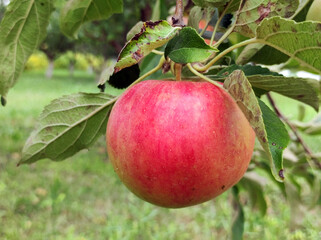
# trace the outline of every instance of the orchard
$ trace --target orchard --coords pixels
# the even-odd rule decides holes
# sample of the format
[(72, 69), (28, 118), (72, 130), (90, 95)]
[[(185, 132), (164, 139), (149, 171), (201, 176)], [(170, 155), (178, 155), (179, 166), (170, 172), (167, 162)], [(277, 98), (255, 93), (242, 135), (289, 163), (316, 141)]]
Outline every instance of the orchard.
[[(154, 0), (147, 20), (138, 19), (127, 33), (127, 41), (122, 47), (114, 64), (103, 69), (97, 83), (97, 92), (91, 93), (80, 92), (55, 99), (45, 107), (23, 148), (18, 166), (29, 164), (36, 165), (37, 161), (45, 159), (55, 161), (65, 160), (90, 147), (101, 138), (106, 139), (106, 154), (119, 180), (137, 197), (152, 204), (154, 208), (192, 208), (196, 205), (218, 198), (223, 194), (230, 193), (230, 201), (236, 215), (231, 224), (231, 239), (243, 239), (245, 219), (244, 208), (248, 198), (254, 209), (259, 208), (264, 218), (274, 206), (268, 203), (262, 179), (275, 186), (295, 210), (300, 205), (319, 209), (321, 201), (321, 130), (319, 109), (321, 64), (321, 0), (180, 0), (174, 1)], [(31, 54), (39, 48), (45, 39), (51, 15), (56, 8), (61, 9), (59, 17), (59, 30), (70, 40), (77, 39), (86, 24), (109, 20), (130, 10), (130, 6), (121, 0), (70, 0), (66, 2), (46, 0), (12, 0), (7, 7), (0, 24), (0, 94), (3, 107), (10, 108), (10, 92), (19, 79)], [(279, 105), (278, 99), (299, 103), (295, 117), (286, 115)], [(307, 112), (312, 112), (313, 118), (306, 119)], [(114, 89), (122, 89), (121, 94), (114, 94)], [(89, 36), (91, 31), (88, 27), (84, 35)], [(310, 147), (312, 142), (318, 147)]]

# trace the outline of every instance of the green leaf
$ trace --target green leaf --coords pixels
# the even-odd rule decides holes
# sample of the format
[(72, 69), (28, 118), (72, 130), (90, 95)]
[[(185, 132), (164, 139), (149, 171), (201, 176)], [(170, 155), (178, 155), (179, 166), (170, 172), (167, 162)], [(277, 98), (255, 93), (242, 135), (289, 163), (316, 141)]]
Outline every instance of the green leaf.
[(60, 28), (63, 33), (67, 36), (73, 38), (77, 38), (77, 33), (81, 25), (86, 22), (90, 21), (108, 19), (112, 14), (117, 13), (121, 13), (123, 10), (123, 0), (69, 0), (64, 6), (60, 16)]
[(190, 27), (185, 27), (180, 31), (179, 35), (173, 38), (167, 45), (165, 51), (165, 57), (169, 57), (173, 61), (177, 63), (185, 63), (200, 62), (205, 60), (213, 54), (213, 53), (218, 51), (217, 49), (210, 46), (206, 44), (203, 38), (198, 34), (196, 30)]
[(278, 16), (288, 18), (294, 15), (299, 5), (299, 0), (260, 0), (252, 1), (242, 0), (238, 14), (234, 31), (238, 32), (248, 37), (255, 37), (255, 31), (258, 26), (265, 18), (269, 18), (274, 16)]
[(232, 188), (233, 198), (233, 206), (235, 214), (232, 225), (232, 240), (242, 240), (243, 238), (244, 228), (244, 224), (245, 220), (243, 208), (240, 202), (239, 195), (239, 190), (237, 186), (235, 186)]
[(211, 7), (206, 8), (202, 8), (198, 6), (194, 6), (191, 10), (189, 14), (188, 21), (188, 26), (193, 28), (197, 31), (199, 31), (199, 24), (202, 19), (206, 22), (210, 22), (210, 21), (215, 13), (216, 9)]
[(281, 52), (276, 49), (266, 45), (259, 43), (256, 43), (246, 46), (238, 57), (236, 61), (237, 64), (245, 64), (249, 62), (252, 62), (258, 64), (269, 65), (280, 64), (286, 62), (289, 58), (289, 56)]
[(310, 121), (309, 122), (305, 122), (293, 121), (293, 126), (294, 124), (296, 128), (302, 130), (300, 131), (304, 131), (307, 135), (321, 135), (321, 113), (319, 113)]
[(239, 106), (248, 120), (255, 132), (258, 139), (266, 153), (269, 160), (272, 173), (276, 180), (281, 181), (284, 179), (283, 172), (283, 161), (282, 154), (289, 141), (289, 137), (284, 125), (280, 120), (261, 100), (257, 99), (248, 80), (243, 72), (239, 70), (235, 70), (231, 75), (227, 77), (224, 83), (224, 86)]
[(249, 76), (248, 79), (253, 87), (261, 89), (268, 91), (273, 91), (285, 96), (299, 101), (309, 105), (318, 111), (319, 107), (319, 99), (318, 94), (320, 90), (320, 84), (318, 80), (313, 79), (293, 77), (275, 76)]
[(53, 6), (50, 0), (32, 0), (28, 1), (14, 0), (7, 6), (7, 10), (0, 24), (0, 93), (3, 104), (9, 90), (16, 82), (22, 72), (29, 57), (38, 47), (45, 37), (50, 15), (53, 10)]
[(259, 42), (263, 44), (266, 44), (294, 58), (304, 65), (321, 74), (321, 46), (320, 42), (321, 36), (321, 23), (317, 22), (308, 22), (296, 23), (295, 21), (283, 19), (279, 17), (275, 17), (264, 20), (257, 29), (256, 37)]
[(237, 70), (242, 70), (246, 76), (248, 80), (256, 91), (260, 89), (263, 94), (269, 91), (273, 91), (290, 98), (300, 101), (309, 105), (318, 111), (319, 107), (319, 99), (318, 94), (320, 91), (320, 85), (319, 81), (313, 79), (293, 77), (284, 77), (283, 75), (273, 72), (266, 68), (259, 66), (246, 65), (242, 66), (238, 65), (233, 65), (226, 68), (217, 73), (217, 75), (213, 76), (209, 76), (213, 79), (219, 80), (223, 79), (234, 71)]
[(268, 140), (269, 148), (273, 161), (275, 169), (278, 174), (278, 176), (281, 180), (284, 178), (283, 169), (283, 157), (282, 157), (284, 149), (286, 148), (289, 142), (289, 136), (287, 131), (283, 123), (269, 107), (262, 101), (258, 100), (261, 111), (262, 111), (265, 128), (267, 135)]
[(116, 73), (124, 68), (131, 66), (136, 64), (153, 50), (165, 44), (171, 39), (173, 38), (180, 28), (178, 27), (173, 27), (166, 21), (161, 20), (156, 22), (144, 22), (143, 27), (140, 32), (133, 37), (125, 46), (119, 55), (117, 63), (115, 67), (114, 73)]
[[(269, 65), (280, 64), (286, 62), (289, 58), (289, 56), (269, 46), (259, 43), (254, 43), (256, 44), (251, 44), (245, 47), (242, 52), (238, 57), (236, 61), (237, 64), (245, 64), (249, 62), (253, 62), (258, 64)], [(306, 15), (312, 2), (308, 0), (302, 0), (295, 14), (290, 17), (290, 19), (294, 19), (296, 22), (305, 21)]]
[(153, 13), (152, 11), (151, 21), (163, 20), (167, 20), (166, 19), (168, 15), (168, 8), (165, 0), (156, 0), (156, 2), (153, 7)]
[(243, 187), (245, 188), (249, 195), (252, 207), (257, 207), (260, 211), (260, 212), (263, 217), (266, 213), (267, 209), (267, 204), (265, 199), (264, 196), (263, 186), (260, 183), (258, 179), (253, 179), (252, 177), (244, 176), (241, 180), (239, 184)]
[(61, 161), (73, 155), (79, 151), (88, 147), (101, 135), (105, 133), (107, 121), (112, 107), (117, 98), (103, 93), (95, 94), (78, 93), (78, 94), (69, 95), (55, 100), (45, 108), (38, 121), (38, 125), (27, 141), (23, 149), (22, 158), (19, 164), (30, 163), (46, 158), (56, 161)]
[(255, 75), (279, 76), (283, 76), (281, 74), (274, 72), (270, 71), (268, 68), (260, 67), (262, 66), (243, 65), (236, 65), (234, 64), (218, 72), (216, 76), (211, 76), (211, 78), (221, 79), (224, 78), (229, 75), (236, 70), (242, 70), (247, 77)]
[(210, 7), (219, 7), (223, 6), (228, 2), (231, 0), (192, 0), (196, 6), (199, 6), (203, 8)]

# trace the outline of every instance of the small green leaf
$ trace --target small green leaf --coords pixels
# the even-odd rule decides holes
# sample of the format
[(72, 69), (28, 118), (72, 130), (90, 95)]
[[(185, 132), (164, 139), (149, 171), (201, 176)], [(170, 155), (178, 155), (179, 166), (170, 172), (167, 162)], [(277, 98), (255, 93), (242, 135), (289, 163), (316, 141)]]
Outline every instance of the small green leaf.
[(228, 2), (231, 0), (192, 0), (196, 6), (199, 6), (203, 8), (210, 7), (219, 7), (223, 6)]
[(243, 239), (244, 227), (245, 218), (243, 208), (240, 202), (239, 195), (239, 190), (237, 186), (235, 186), (232, 188), (233, 198), (233, 206), (235, 214), (232, 225), (232, 240), (241, 240)]
[(73, 38), (77, 38), (77, 33), (81, 25), (86, 22), (95, 20), (99, 20), (108, 19), (112, 14), (117, 13), (121, 13), (123, 10), (123, 0), (69, 0), (64, 6), (60, 16), (60, 27), (62, 32), (67, 36)]
[(177, 63), (183, 63), (183, 64), (187, 63), (200, 62), (205, 60), (213, 54), (213, 53), (218, 51), (217, 49), (210, 46), (206, 44), (203, 38), (199, 35), (195, 29), (189, 27), (185, 27), (180, 31), (179, 35), (173, 38), (167, 45), (165, 51), (165, 57), (169, 57), (173, 61)]
[(131, 66), (138, 63), (142, 59), (155, 49), (162, 46), (175, 36), (175, 34), (179, 31), (180, 27), (173, 27), (166, 21), (161, 20), (156, 22), (144, 22), (143, 27), (140, 32), (133, 37), (125, 46), (121, 52), (118, 58), (115, 68), (114, 73), (116, 73), (124, 68)]
[(256, 37), (259, 42), (263, 44), (266, 44), (284, 53), (297, 60), (302, 64), (321, 74), (321, 46), (320, 42), (321, 36), (321, 22), (306, 22), (296, 23), (295, 21), (283, 19), (279, 17), (275, 17), (264, 20), (257, 29)]
[(258, 26), (265, 18), (269, 18), (274, 16), (278, 16), (288, 18), (294, 15), (299, 5), (299, 0), (260, 0), (252, 1), (242, 0), (238, 14), (235, 27), (235, 31), (240, 33), (248, 37), (255, 37), (255, 31)]
[(249, 195), (252, 207), (257, 207), (260, 211), (260, 212), (263, 217), (266, 213), (267, 209), (267, 205), (264, 195), (263, 187), (257, 179), (253, 179), (252, 177), (244, 176), (241, 180), (239, 184), (246, 189)]
[(28, 139), (23, 149), (22, 158), (19, 164), (30, 163), (46, 158), (56, 161), (61, 161), (73, 155), (79, 151), (88, 147), (101, 135), (105, 133), (108, 117), (112, 107), (117, 98), (103, 93), (93, 94), (78, 93), (60, 98), (55, 100), (45, 108), (38, 121), (38, 125), (31, 135)]
[(6, 96), (10, 88), (13, 87), (20, 75), (24, 69), (24, 66), (29, 57), (45, 38), (50, 16), (53, 9), (52, 1), (48, 0), (34, 0), (30, 1), (12, 0), (8, 6), (4, 16), (0, 24), (0, 93), (3, 105), (5, 102)]
[(257, 99), (251, 86), (248, 80), (242, 71), (237, 70), (227, 77), (224, 83), (224, 86), (239, 106), (248, 120), (255, 132), (258, 139), (266, 153), (270, 162), (272, 173), (276, 180), (281, 181), (284, 179), (283, 172), (283, 161), (282, 154), (289, 141), (289, 137), (284, 125), (280, 120), (261, 100)]

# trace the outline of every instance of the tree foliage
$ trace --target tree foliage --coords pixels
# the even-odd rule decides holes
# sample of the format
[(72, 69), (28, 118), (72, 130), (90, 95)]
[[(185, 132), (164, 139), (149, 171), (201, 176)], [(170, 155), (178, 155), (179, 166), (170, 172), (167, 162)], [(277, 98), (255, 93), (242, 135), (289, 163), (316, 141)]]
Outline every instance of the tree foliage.
[[(102, 53), (106, 59), (113, 49), (120, 52), (115, 67), (105, 72), (106, 78), (100, 82), (100, 88), (104, 89), (105, 81), (117, 88), (126, 88), (156, 74), (164, 79), (164, 75), (171, 77), (200, 78), (221, 87), (216, 81), (224, 81), (224, 87), (236, 101), (255, 131), (261, 146), (257, 146), (248, 172), (252, 174), (252, 178), (245, 177), (234, 190), (234, 201), (237, 213), (232, 230), (234, 239), (243, 232), (243, 225), (245, 217), (238, 191), (245, 190), (255, 205), (265, 214), (267, 206), (262, 185), (257, 178), (259, 172), (264, 172), (268, 178), (273, 176), (273, 181), (285, 196), (303, 196), (302, 190), (306, 181), (310, 187), (310, 194), (319, 195), (315, 199), (320, 199), (320, 184), (321, 154), (312, 152), (301, 136), (302, 132), (309, 135), (320, 135), (320, 115), (309, 123), (292, 122), (280, 112), (270, 93), (275, 92), (296, 100), (319, 110), (320, 82), (314, 79), (295, 77), (290, 78), (257, 64), (273, 65), (280, 64), (278, 69), (303, 69), (312, 73), (321, 74), (321, 22), (304, 20), (312, 0), (260, 0), (256, 1), (236, 0), (201, 0), (185, 1), (185, 14), (190, 13), (188, 21), (183, 24), (183, 16), (177, 6), (176, 13), (165, 10), (174, 5), (172, 1), (159, 0), (155, 1), (69, 0), (65, 5), (62, 0), (55, 2), (57, 8), (63, 9), (59, 16), (61, 32), (67, 36), (82, 39), (92, 51)], [(109, 113), (118, 96), (111, 96), (106, 93), (82, 94), (67, 96), (55, 100), (46, 107), (39, 120), (39, 124), (31, 135), (26, 144), (20, 164), (31, 163), (47, 158), (56, 161), (62, 160), (89, 146), (104, 132)], [(13, 0), (7, 8), (0, 25), (0, 93), (4, 104), (7, 93), (17, 80), (30, 54), (39, 47), (43, 39), (53, 10), (52, 1), (36, 0), (23, 1)], [(42, 47), (45, 51), (65, 51), (70, 41), (57, 31), (57, 17), (53, 15), (56, 19), (49, 26), (48, 36)], [(139, 62), (142, 74), (124, 83), (121, 78), (135, 69), (135, 76)], [(204, 20), (213, 26), (212, 30), (199, 29), (199, 23)], [(265, 95), (268, 100), (272, 110), (260, 99)], [(205, 43), (203, 36), (209, 36), (210, 40), (209, 44)], [(296, 175), (303, 177), (303, 182), (297, 180)], [(60, 47), (55, 44), (67, 41)], [(130, 31), (129, 38), (126, 43), (126, 35)], [(144, 21), (134, 27), (137, 21)]]

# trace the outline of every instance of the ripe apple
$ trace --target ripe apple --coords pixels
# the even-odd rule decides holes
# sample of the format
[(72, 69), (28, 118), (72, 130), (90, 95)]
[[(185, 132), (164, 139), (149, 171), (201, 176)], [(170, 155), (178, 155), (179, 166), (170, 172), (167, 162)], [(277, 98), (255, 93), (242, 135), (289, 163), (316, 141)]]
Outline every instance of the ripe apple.
[(311, 6), (310, 7), (306, 17), (306, 20), (317, 21), (321, 22), (321, 0), (314, 0)]
[(247, 120), (233, 99), (223, 90), (208, 82), (192, 81), (148, 80), (135, 85), (124, 92), (115, 104), (109, 118), (106, 137), (108, 154), (115, 171), (126, 186), (136, 195), (146, 201), (163, 207), (178, 208), (198, 204), (209, 200), (219, 195), (237, 183), (246, 171), (251, 158), (254, 146), (255, 134)]

